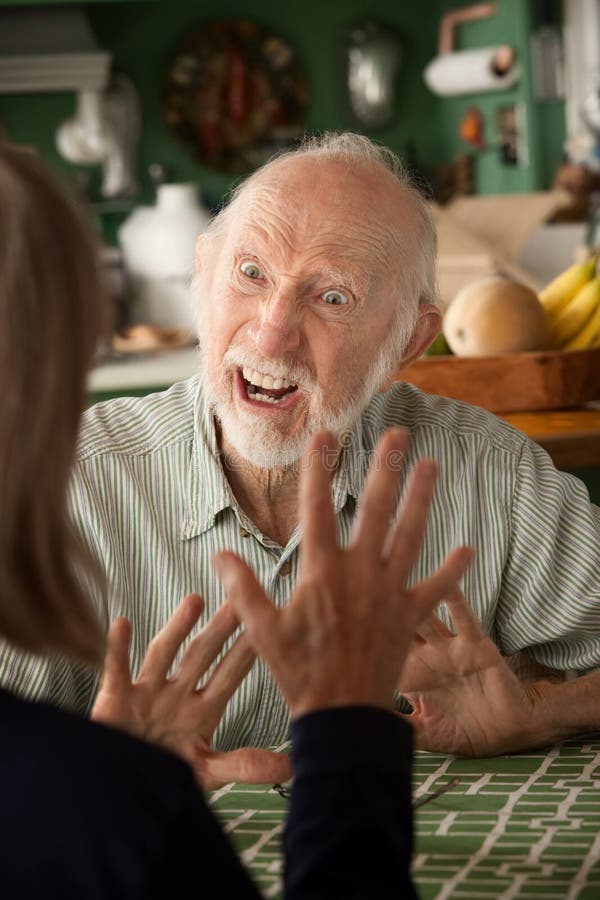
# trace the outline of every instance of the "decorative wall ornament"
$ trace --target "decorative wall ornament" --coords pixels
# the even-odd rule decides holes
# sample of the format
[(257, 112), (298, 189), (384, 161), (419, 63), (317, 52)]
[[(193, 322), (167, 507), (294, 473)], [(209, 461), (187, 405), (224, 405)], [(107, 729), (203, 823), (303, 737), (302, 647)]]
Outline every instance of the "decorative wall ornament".
[(171, 133), (204, 165), (225, 172), (240, 173), (256, 169), (275, 152), (293, 144), (304, 132), (304, 115), (308, 100), (308, 79), (291, 46), (283, 37), (251, 21), (243, 19), (227, 19), (208, 23), (195, 28), (183, 37), (170, 63), (163, 91), (163, 117)]

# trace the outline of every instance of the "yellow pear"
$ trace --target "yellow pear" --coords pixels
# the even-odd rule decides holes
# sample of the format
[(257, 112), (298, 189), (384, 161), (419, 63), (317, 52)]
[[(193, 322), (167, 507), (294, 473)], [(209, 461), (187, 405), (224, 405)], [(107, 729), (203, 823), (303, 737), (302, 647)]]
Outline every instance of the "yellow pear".
[(473, 282), (458, 292), (449, 306), (444, 318), (443, 332), (450, 347), (457, 356), (481, 356), (518, 351), (531, 351), (541, 349), (546, 341), (546, 316), (535, 292), (523, 284), (496, 275)]

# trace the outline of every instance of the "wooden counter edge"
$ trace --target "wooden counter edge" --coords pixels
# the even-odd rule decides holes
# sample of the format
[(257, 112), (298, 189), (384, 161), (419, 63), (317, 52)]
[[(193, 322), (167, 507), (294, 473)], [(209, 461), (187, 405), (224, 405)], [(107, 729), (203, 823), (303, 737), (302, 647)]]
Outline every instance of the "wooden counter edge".
[(578, 409), (524, 413), (498, 413), (499, 416), (526, 434), (549, 453), (557, 467), (562, 469), (600, 467), (600, 409), (596, 406), (590, 406)]

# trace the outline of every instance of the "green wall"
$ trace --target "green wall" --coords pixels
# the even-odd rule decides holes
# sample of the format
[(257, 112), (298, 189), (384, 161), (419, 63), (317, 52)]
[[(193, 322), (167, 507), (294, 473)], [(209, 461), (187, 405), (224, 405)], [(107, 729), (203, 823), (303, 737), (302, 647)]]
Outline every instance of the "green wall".
[(215, 204), (231, 184), (231, 176), (214, 172), (195, 164), (174, 142), (162, 123), (160, 109), (160, 88), (170, 57), (180, 35), (192, 26), (214, 18), (249, 17), (276, 30), (289, 39), (306, 69), (310, 83), (310, 101), (306, 124), (308, 130), (358, 128), (346, 101), (344, 38), (349, 24), (367, 15), (396, 26), (403, 38), (404, 59), (400, 73), (397, 116), (393, 126), (376, 132), (376, 138), (402, 152), (408, 139), (415, 138), (418, 154), (428, 166), (436, 161), (438, 133), (436, 123), (435, 100), (422, 82), (421, 72), (433, 50), (434, 37), (430, 29), (423, 29), (423, 4), (391, 2), (387, 0), (306, 0), (275, 5), (272, 0), (224, 0), (201, 3), (180, 1), (173, 3), (155, 3), (145, 7), (142, 19), (139, 6), (124, 4), (116, 22), (113, 9), (97, 6), (90, 10), (90, 20), (99, 40), (114, 51), (116, 66), (132, 77), (141, 90), (145, 125), (145, 137), (140, 166), (145, 173), (150, 162), (159, 161), (168, 164), (177, 178), (199, 177), (209, 201)]
[[(537, 25), (534, 14), (535, 5), (527, 0), (499, 0), (495, 17), (468, 24), (458, 29), (456, 49), (468, 49), (506, 43), (516, 49), (521, 72), (519, 82), (510, 90), (446, 99), (438, 103), (438, 126), (444, 137), (444, 151), (448, 156), (465, 149), (458, 134), (457, 126), (468, 107), (474, 104), (481, 110), (485, 122), (484, 135), (487, 146), (475, 159), (475, 175), (476, 193), (517, 193), (547, 188), (562, 157), (562, 146), (565, 138), (564, 105), (562, 101), (538, 102), (534, 101), (530, 49), (531, 35)], [(494, 143), (496, 114), (499, 107), (517, 102), (523, 110), (528, 141), (528, 164), (524, 166), (508, 166), (500, 163), (498, 148)], [(443, 0), (436, 5), (445, 11), (463, 5), (453, 0)], [(559, 15), (559, 5), (555, 4), (555, 16)]]
[[(403, 57), (398, 86), (396, 119), (389, 127), (368, 133), (403, 155), (408, 141), (414, 141), (419, 162), (426, 172), (468, 148), (458, 137), (457, 126), (466, 108), (475, 102), (484, 113), (486, 138), (493, 141), (493, 119), (498, 105), (516, 101), (524, 104), (528, 113), (530, 161), (526, 168), (508, 167), (501, 163), (495, 146), (478, 153), (475, 164), (476, 191), (483, 193), (520, 192), (547, 186), (560, 156), (564, 134), (562, 103), (537, 105), (533, 102), (528, 55), (531, 26), (531, 0), (498, 0), (498, 13), (493, 19), (472, 23), (458, 30), (458, 47), (511, 43), (516, 48), (524, 72), (517, 86), (506, 92), (444, 99), (432, 95), (423, 82), (422, 71), (436, 53), (439, 18), (444, 11), (462, 4), (456, 0), (295, 0), (275, 5), (272, 0), (193, 0), (156, 0), (152, 2), (102, 2), (87, 4), (88, 18), (100, 44), (113, 52), (115, 69), (130, 75), (140, 91), (143, 121), (140, 167), (143, 189), (141, 199), (148, 200), (152, 195), (147, 170), (152, 161), (168, 165), (173, 180), (198, 180), (209, 205), (216, 205), (232, 183), (231, 177), (199, 166), (175, 143), (162, 123), (159, 91), (171, 55), (180, 35), (192, 26), (217, 17), (246, 16), (270, 26), (289, 38), (309, 74), (311, 89), (306, 126), (310, 130), (360, 128), (351, 113), (345, 91), (346, 73), (344, 40), (349, 24), (366, 16), (393, 25), (403, 38)], [(73, 174), (73, 168), (59, 159), (53, 144), (56, 126), (73, 111), (73, 94), (40, 94), (17, 96), (0, 95), (0, 119), (13, 140), (37, 145), (52, 164)], [(114, 231), (116, 221), (107, 216), (103, 220), (108, 232)]]

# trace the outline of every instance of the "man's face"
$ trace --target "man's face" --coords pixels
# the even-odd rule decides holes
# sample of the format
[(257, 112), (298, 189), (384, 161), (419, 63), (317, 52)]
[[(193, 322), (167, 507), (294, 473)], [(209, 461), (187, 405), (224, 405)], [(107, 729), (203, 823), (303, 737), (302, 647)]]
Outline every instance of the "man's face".
[(200, 259), (200, 337), (204, 383), (227, 440), (248, 462), (265, 467), (287, 466), (299, 459), (309, 434), (326, 427), (338, 435), (351, 426), (383, 380), (381, 353), (388, 351), (400, 301), (398, 249), (402, 240), (402, 218), (408, 219), (408, 204), (400, 190), (386, 178), (364, 169), (357, 176), (332, 160), (301, 159), (281, 162), (238, 200), (226, 235), (212, 238), (210, 260)]

